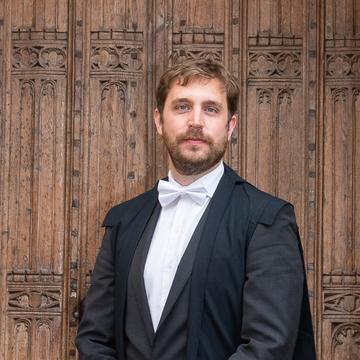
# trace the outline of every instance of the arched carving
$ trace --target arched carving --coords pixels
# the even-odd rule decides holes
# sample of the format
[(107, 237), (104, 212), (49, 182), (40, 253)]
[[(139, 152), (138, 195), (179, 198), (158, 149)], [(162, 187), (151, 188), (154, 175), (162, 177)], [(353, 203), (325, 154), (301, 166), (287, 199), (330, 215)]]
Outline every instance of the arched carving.
[(332, 356), (332, 360), (360, 360), (360, 324), (356, 323), (346, 323), (341, 325), (337, 327), (333, 333), (332, 340), (331, 352)]
[(272, 89), (258, 89), (257, 92), (257, 99), (259, 104), (271, 104), (272, 100)]
[(279, 90), (278, 101), (280, 105), (284, 103), (285, 102), (289, 105), (291, 105), (293, 100), (294, 89), (288, 88), (283, 89)]
[(120, 99), (123, 100), (126, 98), (126, 86), (124, 82), (118, 81), (103, 81), (101, 85), (101, 100), (105, 100), (111, 88), (113, 87), (116, 89), (120, 96)]
[(56, 96), (56, 80), (43, 80), (41, 84), (41, 95), (44, 96), (49, 96), (53, 98), (57, 97)]
[(27, 319), (16, 319), (14, 329), (14, 339), (13, 341), (15, 345), (15, 352), (13, 355), (15, 359), (25, 359), (30, 352), (31, 346), (31, 321)]
[(332, 89), (332, 96), (334, 103), (339, 102), (346, 102), (347, 96), (347, 88), (343, 88), (338, 88)]
[(36, 342), (34, 345), (38, 348), (36, 353), (38, 354), (40, 360), (46, 360), (51, 358), (52, 350), (52, 341), (51, 343), (52, 335), (52, 326), (51, 319), (39, 319), (36, 324), (35, 330), (36, 332)]
[(354, 88), (353, 91), (353, 96), (354, 102), (358, 101), (360, 98), (360, 88)]

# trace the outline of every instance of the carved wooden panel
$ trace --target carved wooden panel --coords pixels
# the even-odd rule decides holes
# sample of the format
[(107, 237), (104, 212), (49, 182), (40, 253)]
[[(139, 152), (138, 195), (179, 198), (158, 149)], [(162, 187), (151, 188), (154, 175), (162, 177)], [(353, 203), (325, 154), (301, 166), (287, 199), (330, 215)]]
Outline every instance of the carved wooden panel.
[(325, 274), (334, 273), (356, 273), (359, 269), (360, 254), (358, 250), (360, 239), (355, 235), (359, 234), (360, 215), (356, 201), (359, 195), (357, 189), (359, 189), (359, 165), (355, 159), (360, 153), (359, 144), (357, 137), (359, 133), (360, 111), (360, 87), (328, 87), (326, 93), (326, 115), (324, 125), (324, 131), (326, 135), (324, 139), (324, 172), (327, 180), (324, 184), (324, 221), (327, 225), (324, 231), (324, 238), (329, 245), (324, 248), (324, 270)]
[(59, 341), (61, 333), (62, 289), (62, 276), (53, 274), (49, 275), (40, 273), (17, 273), (13, 272), (8, 274), (8, 326), (11, 330), (8, 336), (9, 342), (7, 356), (8, 359), (28, 359), (32, 358), (41, 359), (59, 359)]
[(90, 283), (92, 270), (103, 232), (100, 225), (108, 208), (147, 189), (167, 172), (167, 155), (161, 140), (155, 133), (152, 118), (155, 88), (161, 74), (168, 65), (189, 58), (210, 58), (222, 62), (239, 80), (241, 91), (239, 106), (239, 125), (234, 132), (225, 160), (244, 177), (263, 189), (291, 201), (295, 207), (304, 248), (311, 303), (316, 331), (319, 359), (344, 360), (359, 360), (360, 318), (360, 214), (360, 145), (360, 0), (224, 0), (220, 1), (198, 0), (74, 0), (0, 0), (0, 208), (1, 212), (0, 303), (0, 359), (74, 359), (78, 357), (74, 343), (82, 300)]
[[(246, 73), (247, 85), (243, 87), (245, 107), (242, 120), (243, 144), (242, 168), (244, 177), (264, 190), (288, 200), (294, 204), (306, 256), (308, 271), (312, 272), (314, 268), (314, 237), (309, 235), (314, 225), (314, 218), (309, 222), (308, 214), (309, 208), (314, 208), (314, 179), (316, 175), (310, 160), (316, 149), (313, 133), (314, 124), (308, 120), (306, 108), (308, 94), (303, 85), (307, 79), (305, 55), (306, 41), (306, 25), (301, 19), (301, 15), (306, 12), (308, 5), (305, 1), (267, 1), (258, 0), (247, 3), (247, 17), (252, 20), (247, 23), (246, 41), (247, 57)], [(310, 294), (313, 292), (312, 274), (309, 273)]]
[(66, 219), (67, 165), (67, 76), (68, 70), (67, 1), (48, 1), (40, 6), (38, 1), (25, 1), (1, 2), (6, 12), (1, 20), (6, 32), (4, 56), (5, 72), (6, 101), (3, 109), (7, 120), (2, 128), (6, 155), (2, 160), (2, 176), (5, 194), (2, 198), (2, 241), (1, 280), (2, 289), (1, 310), (6, 317), (2, 320), (0, 358), (9, 359), (58, 359), (64, 342), (61, 336), (61, 329), (64, 301), (64, 268), (67, 233)]
[(359, 201), (360, 188), (359, 177), (360, 173), (359, 160), (360, 148), (358, 142), (360, 118), (360, 74), (359, 70), (360, 48), (360, 2), (355, 0), (340, 1), (339, 0), (326, 1), (325, 14), (325, 60), (324, 69), (325, 79), (323, 135), (324, 148), (322, 208), (322, 248), (323, 252), (322, 283), (323, 311), (322, 315), (323, 331), (320, 350), (323, 357), (334, 359), (360, 359), (359, 304), (360, 274), (360, 259), (359, 244), (360, 222)]
[(146, 1), (125, 2), (121, 1), (92, 1), (90, 7), (84, 2), (78, 2), (75, 13), (77, 28), (75, 44), (75, 63), (74, 73), (76, 90), (74, 102), (76, 126), (73, 134), (74, 157), (72, 173), (73, 177), (71, 235), (73, 240), (70, 246), (70, 264), (69, 275), (70, 293), (68, 319), (70, 326), (68, 335), (70, 340), (67, 352), (72, 358), (77, 356), (73, 341), (76, 333), (78, 314), (81, 310), (80, 304), (90, 283), (91, 274), (101, 241), (103, 233), (101, 226), (107, 211), (112, 206), (145, 191), (150, 171), (148, 144), (147, 139), (154, 131), (148, 122), (147, 103), (149, 98), (147, 74), (149, 65), (146, 26)]

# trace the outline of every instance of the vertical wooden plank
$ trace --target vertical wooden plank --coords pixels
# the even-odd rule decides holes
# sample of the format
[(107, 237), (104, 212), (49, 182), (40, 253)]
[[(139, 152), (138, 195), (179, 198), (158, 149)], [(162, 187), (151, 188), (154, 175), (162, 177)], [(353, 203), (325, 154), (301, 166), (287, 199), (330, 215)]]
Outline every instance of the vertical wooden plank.
[(55, 30), (56, 28), (56, 21), (57, 17), (56, 14), (56, 10), (57, 6), (56, 5), (57, 1), (55, 0), (46, 0), (45, 3), (44, 15), (45, 23), (45, 29), (50, 30)]
[(354, 87), (352, 103), (353, 107), (353, 125), (354, 131), (353, 144), (354, 148), (353, 159), (353, 172), (354, 170), (353, 179), (354, 183), (353, 188), (353, 195), (354, 227), (353, 225), (354, 232), (353, 236), (354, 240), (354, 249), (353, 256), (354, 272), (360, 273), (360, 206), (360, 161), (357, 160), (360, 159), (360, 143), (359, 139), (360, 133), (360, 86)]
[(105, 29), (109, 29), (113, 28), (113, 15), (114, 17), (113, 9), (114, 1), (116, 0), (103, 0), (103, 25)]
[(67, 32), (68, 28), (69, 19), (68, 15), (69, 11), (69, 0), (58, 0), (56, 3), (56, 17), (57, 15), (56, 22), (56, 31), (59, 32)]
[(298, 223), (303, 241), (306, 239), (305, 225), (305, 193), (304, 188), (306, 187), (305, 176), (299, 176), (299, 174), (305, 174), (307, 169), (307, 164), (306, 160), (307, 154), (307, 149), (303, 142), (306, 137), (306, 127), (303, 121), (303, 94), (301, 89), (297, 88), (286, 88), (279, 91), (278, 102), (278, 138), (279, 146), (277, 162), (278, 166), (278, 196), (285, 199), (288, 199), (291, 203), (296, 204), (296, 214)]
[(331, 268), (332, 272), (337, 273), (343, 272), (347, 273), (351, 272), (352, 233), (348, 230), (352, 223), (352, 201), (351, 197), (352, 187), (352, 141), (350, 123), (352, 126), (352, 119), (349, 115), (348, 111), (349, 97), (348, 89), (344, 88), (332, 91), (332, 101), (333, 112), (332, 116), (333, 120), (332, 126), (333, 136), (334, 161), (332, 167), (334, 179), (334, 207), (332, 211), (332, 216), (334, 223), (334, 233), (332, 234), (333, 244), (332, 248), (333, 254)]
[[(335, 186), (333, 182), (332, 169), (335, 159), (335, 150), (332, 146), (334, 143), (334, 132), (331, 125), (334, 123), (332, 111), (332, 103), (331, 90), (327, 87), (325, 95), (324, 133), (323, 143), (324, 149), (324, 164), (323, 169), (324, 173), (323, 176), (328, 180), (324, 182), (323, 195), (323, 217), (329, 219), (333, 219), (332, 209), (334, 209), (334, 192)], [(323, 261), (322, 272), (327, 274), (331, 273), (331, 266), (333, 254), (333, 243), (324, 241), (323, 248)], [(329, 221), (323, 229), (323, 238), (328, 240), (333, 239), (334, 227), (334, 221)]]
[(353, 306), (352, 301), (359, 298), (359, 274), (358, 267), (359, 257), (357, 232), (358, 224), (358, 207), (356, 203), (358, 194), (358, 159), (354, 159), (358, 152), (358, 145), (356, 140), (358, 133), (355, 111), (359, 111), (356, 104), (356, 96), (359, 86), (359, 76), (352, 66), (359, 53), (359, 43), (356, 38), (355, 32), (357, 20), (354, 15), (356, 11), (356, 1), (343, 1), (333, 0), (325, 9), (326, 36), (324, 44), (325, 70), (324, 76), (325, 86), (324, 132), (324, 181), (322, 196), (324, 200), (322, 219), (323, 226), (322, 237), (322, 246), (325, 254), (322, 270), (322, 296), (324, 300), (321, 321), (324, 330), (321, 336), (321, 354), (324, 358), (328, 356), (332, 359), (357, 358), (359, 351), (359, 347), (353, 335), (359, 332), (359, 314), (357, 305)]
[(360, 33), (360, 0), (354, 0), (354, 16), (354, 35), (359, 35)]
[(61, 316), (64, 300), (62, 296), (66, 212), (66, 167), (65, 158), (67, 142), (66, 137), (66, 65), (67, 61), (66, 34), (58, 35), (55, 31), (55, 15), (53, 15), (50, 33), (46, 31), (46, 26), (39, 27), (44, 12), (38, 1), (23, 0), (22, 5), (25, 10), (21, 19), (12, 18), (13, 2), (7, 1), (7, 33), (4, 50), (6, 69), (6, 106), (3, 110), (7, 117), (5, 141), (7, 154), (4, 158), (6, 181), (4, 188), (7, 192), (5, 216), (2, 220), (7, 236), (7, 246), (1, 249), (5, 263), (1, 265), (1, 287), (4, 291), (4, 300), (1, 304), (1, 311), (4, 315), (1, 331), (4, 335), (0, 338), (1, 358), (24, 358), (49, 359), (57, 359), (61, 353)]
[(257, 89), (257, 116), (255, 121), (256, 127), (253, 131), (256, 131), (256, 144), (257, 148), (256, 151), (257, 155), (256, 168), (256, 184), (265, 191), (274, 193), (275, 189), (273, 180), (274, 180), (272, 169), (273, 169), (273, 152), (275, 149), (272, 142), (274, 138), (274, 124), (273, 117), (274, 97), (272, 89)]
[[(161, 75), (169, 64), (169, 56), (171, 55), (172, 47), (168, 39), (171, 38), (172, 30), (169, 5), (168, 1), (164, 0), (156, 0), (154, 6), (153, 12), (154, 32), (154, 51), (153, 60), (155, 65), (153, 79), (153, 86), (152, 91), (154, 94)], [(155, 169), (154, 174), (155, 174), (154, 179), (162, 178), (166, 174), (167, 164), (167, 154), (163, 143), (161, 139), (157, 134), (155, 135), (154, 125), (151, 124), (154, 142), (154, 147), (155, 151), (153, 156)], [(187, 21), (185, 15), (179, 19)], [(158, 31), (157, 29), (163, 29), (162, 31)], [(148, 112), (152, 112), (153, 108)]]
[(321, 272), (323, 258), (322, 254), (323, 248), (321, 244), (322, 239), (321, 234), (322, 229), (320, 219), (321, 219), (322, 205), (321, 189), (322, 185), (322, 166), (320, 162), (323, 153), (321, 133), (322, 133), (322, 106), (323, 96), (322, 92), (323, 86), (323, 40), (324, 18), (323, 14), (325, 2), (321, 0), (310, 0), (307, 4), (304, 19), (304, 52), (305, 56), (303, 89), (305, 97), (305, 120), (308, 124), (308, 166), (306, 200), (305, 219), (307, 240), (304, 244), (305, 257), (307, 260), (306, 266), (311, 308), (312, 310), (315, 339), (319, 358), (321, 358), (321, 332), (323, 328), (321, 323), (322, 313), (322, 302), (321, 304), (322, 290), (321, 286), (322, 280), (322, 270)]
[[(80, 205), (81, 183), (82, 179), (81, 174), (81, 166), (80, 162), (82, 151), (82, 140), (81, 135), (83, 118), (86, 114), (86, 107), (83, 103), (84, 92), (88, 90), (88, 78), (84, 76), (84, 66), (88, 66), (87, 57), (83, 55), (87, 53), (87, 45), (89, 38), (86, 33), (90, 28), (91, 24), (88, 15), (91, 8), (86, 1), (77, 0), (69, 4), (69, 59), (68, 63), (71, 80), (68, 84), (68, 95), (67, 99), (69, 104), (67, 114), (70, 121), (71, 137), (69, 140), (70, 145), (68, 161), (72, 162), (68, 165), (70, 169), (69, 180), (71, 187), (69, 190), (69, 220), (70, 240), (67, 248), (65, 286), (67, 298), (66, 311), (63, 316), (63, 338), (62, 357), (69, 359), (78, 359), (78, 354), (75, 345), (75, 339), (79, 317), (80, 309), (81, 282), (82, 270), (80, 253), (81, 249), (81, 240)], [(84, 156), (84, 162), (87, 154), (85, 151)]]
[(35, 0), (23, 0), (23, 26), (24, 28), (33, 29), (35, 26)]
[[(126, 197), (128, 199), (135, 197), (140, 192), (138, 184), (143, 184), (143, 189), (145, 190), (146, 179), (147, 175), (145, 166), (138, 166), (143, 163), (147, 153), (146, 149), (147, 145), (144, 139), (144, 134), (147, 134), (147, 125), (138, 114), (145, 114), (145, 107), (143, 102), (136, 101), (143, 96), (143, 90), (144, 86), (142, 80), (138, 81), (133, 81), (129, 82), (128, 93), (128, 97), (127, 116), (124, 116), (125, 120), (126, 141), (124, 145), (124, 152), (126, 155), (125, 169), (127, 169), (126, 178), (127, 178)], [(148, 121), (152, 124), (152, 117)]]
[(46, 0), (36, 0), (35, 5), (35, 22), (36, 20), (35, 29), (37, 31), (43, 31), (46, 23), (45, 16)]
[(91, 0), (91, 13), (95, 15), (91, 17), (91, 30), (94, 31), (102, 29), (104, 26), (103, 21), (104, 17), (103, 12), (103, 0)]
[[(0, 263), (0, 289), (6, 289), (6, 280), (7, 258), (9, 239), (9, 228), (7, 223), (8, 219), (8, 204), (9, 184), (7, 180), (9, 168), (9, 118), (10, 110), (8, 106), (8, 100), (7, 90), (10, 82), (8, 65), (9, 51), (8, 51), (10, 39), (9, 33), (11, 28), (11, 21), (9, 4), (4, 0), (0, 0), (0, 86), (0, 176), (0, 225), (1, 229), (0, 236), (0, 248), (1, 252)], [(0, 358), (5, 358), (6, 348), (6, 296), (0, 296)]]
[[(298, 14), (294, 14), (293, 15), (291, 10), (293, 2), (295, 1), (287, 0), (283, 0), (281, 1), (280, 2), (280, 11), (281, 15), (280, 20), (280, 24), (281, 28), (279, 32), (285, 34), (293, 34), (292, 30), (296, 30), (291, 28), (291, 24), (294, 19), (298, 19), (299, 18)], [(297, 1), (297, 3), (302, 3), (298, 1)], [(294, 17), (290, 16), (294, 15)]]
[(271, 28), (271, 23), (272, 5), (272, 1), (270, 0), (259, 0), (259, 27), (258, 31), (261, 33), (270, 33), (272, 29)]
[(18, 29), (22, 26), (23, 22), (22, 20), (23, 18), (24, 4), (24, 0), (13, 0), (12, 13), (12, 17), (11, 15), (12, 22), (11, 24), (13, 29)]
[(13, 82), (13, 88), (15, 97), (13, 103), (13, 115), (11, 121), (12, 123), (10, 157), (12, 165), (10, 169), (10, 187), (15, 190), (10, 193), (11, 211), (13, 215), (10, 219), (9, 226), (12, 230), (10, 234), (10, 241), (13, 250), (11, 260), (9, 265), (20, 271), (31, 268), (31, 245), (33, 238), (33, 211), (37, 211), (33, 207), (32, 195), (34, 174), (33, 173), (34, 136), (33, 131), (35, 124), (35, 85), (34, 81), (22, 81), (16, 78)]
[(238, 149), (241, 145), (242, 123), (243, 120), (241, 116), (242, 106), (242, 96), (244, 92), (242, 80), (243, 78), (243, 72), (244, 62), (246, 58), (246, 49), (243, 44), (242, 31), (243, 22), (241, 16), (243, 9), (241, 6), (239, 1), (234, 1), (232, 2), (228, 2), (229, 10), (226, 16), (228, 24), (227, 47), (228, 58), (229, 58), (227, 66), (229, 70), (238, 80), (239, 87), (241, 88), (238, 106), (238, 123), (232, 135), (228, 149), (228, 163), (236, 172), (240, 173), (240, 169), (242, 165), (241, 158), (242, 151)]
[(249, 35), (253, 36), (256, 35), (259, 28), (259, 1), (261, 0), (255, 0), (251, 1), (247, 1), (247, 16), (242, 18), (245, 23), (246, 18), (251, 19), (251, 21), (246, 22), (247, 24), (248, 31)]
[(308, 5), (308, 1), (303, 2), (295, 0), (291, 0), (290, 11), (289, 16), (288, 14), (290, 21), (290, 29), (289, 34), (293, 34), (300, 35), (300, 37), (303, 33), (303, 28), (304, 17), (300, 15), (304, 14), (305, 10)]

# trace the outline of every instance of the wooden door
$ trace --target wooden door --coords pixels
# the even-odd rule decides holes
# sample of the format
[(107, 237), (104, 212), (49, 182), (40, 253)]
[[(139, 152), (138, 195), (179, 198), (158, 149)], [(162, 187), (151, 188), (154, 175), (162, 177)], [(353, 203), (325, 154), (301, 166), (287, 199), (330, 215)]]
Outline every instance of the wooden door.
[(167, 65), (188, 58), (211, 58), (222, 62), (238, 77), (241, 88), (239, 122), (226, 155), (226, 161), (244, 177), (261, 188), (294, 203), (303, 241), (319, 359), (344, 360), (360, 360), (360, 146), (358, 140), (360, 132), (360, 0), (131, 0), (0, 0), (0, 207), (1, 211), (0, 306), (0, 359), (77, 359), (74, 342), (82, 300), (85, 296), (102, 235), (101, 222), (108, 208), (149, 188), (157, 178), (166, 174), (167, 159), (163, 144), (155, 133), (152, 118), (156, 83)]

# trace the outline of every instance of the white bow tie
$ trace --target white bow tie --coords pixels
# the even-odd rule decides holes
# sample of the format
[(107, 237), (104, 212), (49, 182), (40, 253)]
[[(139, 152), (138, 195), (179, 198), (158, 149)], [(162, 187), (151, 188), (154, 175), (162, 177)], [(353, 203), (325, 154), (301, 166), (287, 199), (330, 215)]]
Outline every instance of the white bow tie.
[(160, 180), (158, 184), (158, 189), (159, 195), (158, 199), (162, 207), (166, 206), (170, 204), (182, 195), (186, 194), (191, 197), (191, 199), (200, 205), (204, 204), (207, 196), (207, 190), (202, 186), (197, 186), (182, 188), (180, 188), (173, 184), (167, 181)]

